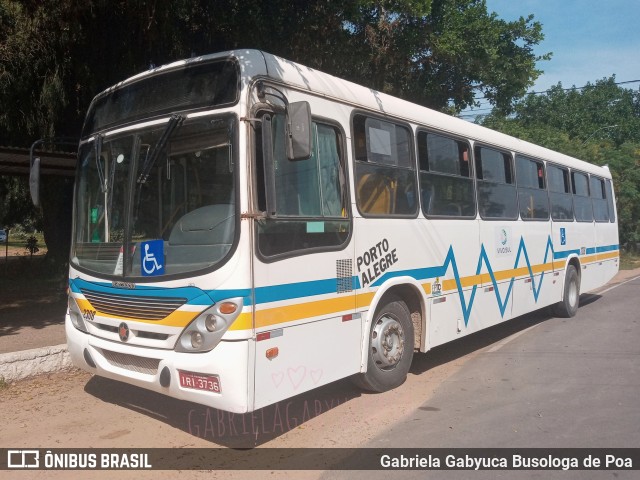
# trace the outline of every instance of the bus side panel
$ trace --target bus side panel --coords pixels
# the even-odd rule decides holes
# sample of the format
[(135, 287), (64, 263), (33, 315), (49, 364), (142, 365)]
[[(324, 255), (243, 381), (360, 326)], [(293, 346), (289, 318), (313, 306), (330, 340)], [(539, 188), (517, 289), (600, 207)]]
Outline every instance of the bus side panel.
[(619, 246), (618, 229), (616, 223), (596, 223), (596, 246), (597, 250), (596, 255), (597, 259), (598, 279), (602, 286), (617, 274), (619, 266)]
[[(341, 316), (284, 328), (279, 336), (256, 342), (255, 395), (255, 410), (356, 373), (360, 371), (361, 353), (359, 346), (361, 342), (362, 330), (361, 319), (357, 316), (346, 321)], [(269, 358), (273, 353), (277, 347), (278, 353), (274, 358)]]
[(427, 267), (427, 281), (425, 290), (431, 297), (428, 303), (427, 322), (428, 332), (426, 341), (429, 348), (445, 343), (475, 331), (481, 323), (482, 319), (475, 304), (475, 292), (479, 287), (479, 278), (477, 270), (478, 260), (480, 256), (479, 242), (478, 221), (474, 219), (459, 220), (455, 219), (435, 219), (419, 222), (423, 227), (420, 232), (424, 246), (416, 266)]
[(254, 409), (260, 408), (361, 371), (361, 353), (362, 335), (361, 316), (355, 314), (356, 286), (354, 280), (353, 241), (340, 250), (305, 254), (266, 263), (256, 258), (254, 265), (255, 304), (254, 308), (255, 342)]
[(599, 273), (597, 266), (597, 257), (595, 253), (596, 243), (596, 231), (594, 226), (595, 222), (574, 222), (573, 228), (567, 231), (567, 235), (571, 235), (571, 240), (567, 239), (567, 245), (569, 246), (569, 250), (580, 255), (581, 273), (581, 279), (580, 292), (584, 293), (593, 289), (602, 284), (598, 277)]
[(553, 246), (551, 240), (551, 225), (549, 221), (536, 222), (532, 221), (519, 221), (522, 227), (523, 234), (517, 244), (516, 258), (517, 262), (514, 267), (514, 277), (518, 279), (514, 281), (512, 313), (514, 317), (536, 310), (557, 302), (561, 299), (562, 287), (553, 271)]
[(482, 276), (482, 285), (478, 288), (476, 304), (474, 307), (483, 312), (482, 316), (491, 319), (483, 322), (479, 327), (483, 328), (512, 318), (513, 287), (517, 255), (520, 243), (524, 230), (520, 222), (506, 221), (480, 221), (480, 234), (482, 258), (480, 259)]

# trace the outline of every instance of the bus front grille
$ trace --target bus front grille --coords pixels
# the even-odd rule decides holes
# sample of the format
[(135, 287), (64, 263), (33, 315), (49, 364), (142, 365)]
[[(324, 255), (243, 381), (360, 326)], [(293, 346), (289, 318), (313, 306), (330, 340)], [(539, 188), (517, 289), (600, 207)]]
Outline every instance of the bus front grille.
[(158, 297), (146, 296), (116, 295), (84, 289), (80, 289), (82, 293), (95, 309), (106, 314), (124, 318), (150, 320), (161, 320), (165, 318), (185, 303), (188, 299), (182, 298)]
[(139, 373), (156, 376), (160, 360), (158, 359), (149, 358), (115, 352), (109, 350), (101, 349), (101, 351), (104, 357), (111, 365)]

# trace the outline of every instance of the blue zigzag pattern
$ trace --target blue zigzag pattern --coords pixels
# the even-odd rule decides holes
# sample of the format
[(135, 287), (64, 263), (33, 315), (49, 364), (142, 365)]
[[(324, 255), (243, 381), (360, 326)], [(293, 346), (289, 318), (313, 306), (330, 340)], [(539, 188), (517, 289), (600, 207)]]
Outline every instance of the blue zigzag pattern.
[[(458, 291), (465, 324), (467, 327), (478, 286), (477, 284), (473, 286), (468, 303), (465, 298), (457, 265), (454, 251), (451, 245), (443, 266), (443, 271), (446, 273), (451, 266)], [(504, 300), (502, 299), (495, 276), (485, 249), (484, 244), (482, 244), (476, 272), (476, 276), (482, 274), (482, 267), (483, 263), (486, 265), (487, 271), (491, 279), (501, 315), (503, 317), (506, 310), (515, 280), (515, 276), (511, 278)], [(520, 263), (521, 254), (524, 258), (532, 284), (532, 288), (534, 299), (537, 303), (545, 272), (542, 272), (537, 286), (523, 237), (521, 237), (515, 263), (512, 269), (517, 269)], [(553, 244), (549, 235), (546, 247), (543, 263), (547, 263), (549, 252), (554, 253)]]

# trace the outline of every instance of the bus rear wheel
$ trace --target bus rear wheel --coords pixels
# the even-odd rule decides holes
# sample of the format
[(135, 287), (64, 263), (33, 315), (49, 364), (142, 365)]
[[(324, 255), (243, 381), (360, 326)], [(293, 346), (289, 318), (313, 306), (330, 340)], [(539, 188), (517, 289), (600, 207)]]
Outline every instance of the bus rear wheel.
[(412, 361), (413, 353), (413, 326), (409, 310), (404, 302), (396, 297), (389, 297), (387, 302), (377, 310), (371, 325), (368, 348), (368, 361), (367, 372), (359, 374), (353, 377), (354, 383), (361, 388), (376, 392), (383, 392), (397, 387), (404, 383)]
[(574, 265), (568, 265), (566, 273), (563, 294), (563, 299), (558, 303), (552, 306), (552, 312), (555, 316), (565, 318), (570, 318), (575, 316), (579, 307), (580, 287), (580, 278)]

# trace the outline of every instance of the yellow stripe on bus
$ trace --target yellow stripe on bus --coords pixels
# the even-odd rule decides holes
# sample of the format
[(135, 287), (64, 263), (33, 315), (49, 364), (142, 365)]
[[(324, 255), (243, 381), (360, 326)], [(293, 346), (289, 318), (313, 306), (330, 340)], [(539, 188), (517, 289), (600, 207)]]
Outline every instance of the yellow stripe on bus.
[[(352, 311), (369, 307), (376, 292), (366, 292), (354, 296), (350, 295), (340, 297), (262, 309), (258, 308), (255, 313), (256, 328), (262, 328), (304, 319)], [(165, 318), (157, 321), (144, 319), (130, 318), (129, 321), (176, 327), (186, 327), (200, 312), (176, 310)], [(508, 280), (519, 277), (526, 277), (531, 275), (527, 266), (518, 268), (494, 272), (494, 278), (498, 281)], [(460, 278), (461, 287), (466, 288), (493, 283), (488, 273), (477, 274)], [(253, 320), (251, 312), (245, 312), (240, 314), (233, 324), (229, 329), (236, 331), (253, 329)], [(619, 257), (619, 252), (608, 252), (581, 258), (583, 264)], [(123, 318), (102, 312), (94, 308), (87, 299), (77, 299), (77, 304), (82, 309), (96, 310), (97, 315), (118, 320)], [(531, 271), (536, 274), (553, 271), (553, 263), (546, 263), (531, 266)], [(442, 280), (442, 291), (454, 291), (458, 288), (455, 279)], [(433, 282), (428, 282), (421, 285), (426, 295), (431, 295)]]
[[(520, 267), (518, 268), (494, 272), (494, 277), (496, 281), (510, 280), (513, 278), (524, 277), (528, 277), (530, 274), (528, 267)], [(477, 286), (484, 284), (491, 284), (492, 282), (491, 276), (487, 273), (481, 273), (483, 274), (469, 276), (460, 278), (461, 287), (465, 288)], [(553, 271), (553, 263), (547, 263), (531, 266), (531, 271), (536, 274)], [(442, 287), (443, 291), (448, 291), (457, 290), (457, 283), (455, 279), (447, 279), (442, 282)]]
[(597, 258), (598, 260), (602, 260), (618, 258), (619, 257), (619, 253), (618, 251), (615, 251), (611, 252), (601, 253), (597, 254)]
[[(262, 309), (257, 309), (255, 314), (256, 320), (255, 328), (261, 328), (279, 325), (280, 324), (309, 318), (335, 314), (342, 312), (352, 312), (357, 309), (369, 306), (375, 294), (371, 292), (361, 294), (345, 296), (337, 298), (321, 300), (296, 304)], [(252, 328), (252, 322), (250, 313), (243, 313), (233, 324), (229, 330), (246, 330)]]

